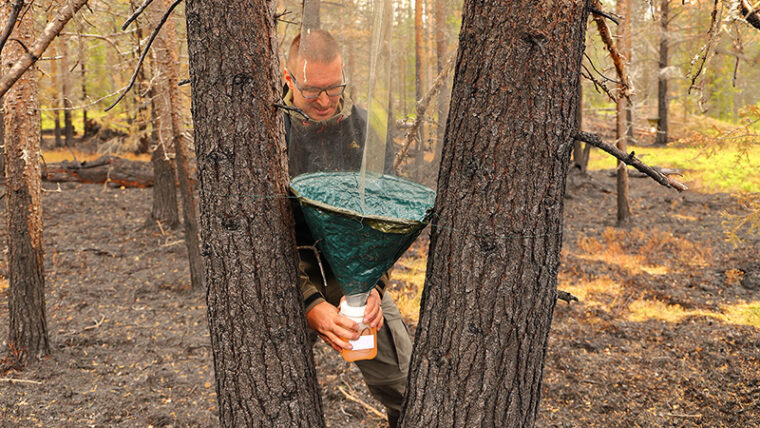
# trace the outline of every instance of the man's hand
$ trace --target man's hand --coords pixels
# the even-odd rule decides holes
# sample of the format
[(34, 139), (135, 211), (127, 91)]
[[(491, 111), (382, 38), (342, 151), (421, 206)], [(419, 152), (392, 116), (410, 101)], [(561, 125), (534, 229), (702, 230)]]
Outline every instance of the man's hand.
[(377, 290), (373, 288), (368, 297), (363, 322), (371, 327), (373, 327), (378, 331), (383, 325), (383, 315), (381, 307), (381, 299)]
[[(352, 346), (345, 339), (354, 340), (359, 339), (358, 324), (344, 316), (340, 315), (338, 308), (327, 302), (321, 302), (306, 313), (306, 319), (309, 326), (329, 345), (334, 349), (339, 352), (344, 349), (351, 350)], [(367, 308), (369, 310), (369, 298)]]

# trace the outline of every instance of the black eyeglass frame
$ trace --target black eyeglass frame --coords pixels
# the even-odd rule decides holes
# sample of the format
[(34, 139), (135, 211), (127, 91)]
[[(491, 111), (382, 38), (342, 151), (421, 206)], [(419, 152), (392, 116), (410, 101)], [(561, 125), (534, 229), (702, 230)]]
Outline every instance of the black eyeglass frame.
[[(286, 69), (292, 80), (294, 84), (301, 94), (304, 99), (316, 99), (320, 97), (323, 91), (329, 97), (335, 97), (340, 96), (344, 94), (347, 83), (345, 74), (345, 70), (342, 69), (342, 79), (344, 83), (339, 85), (335, 85), (325, 88), (313, 88), (311, 87), (303, 88), (298, 85), (297, 81), (292, 72)], [(313, 96), (308, 96), (304, 94), (304, 90), (320, 90), (317, 94)], [(329, 91), (333, 89), (337, 89), (341, 89), (339, 93), (332, 95)]]

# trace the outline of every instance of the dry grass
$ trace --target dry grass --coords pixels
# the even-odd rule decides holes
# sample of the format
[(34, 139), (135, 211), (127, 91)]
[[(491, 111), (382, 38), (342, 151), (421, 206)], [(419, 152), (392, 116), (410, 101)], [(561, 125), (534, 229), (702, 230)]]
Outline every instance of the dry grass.
[(402, 288), (390, 291), (392, 296), (404, 319), (415, 324), (418, 322), (420, 301), (425, 280), (425, 274), (427, 262), (427, 256), (417, 257), (413, 257), (408, 255), (401, 258), (396, 264), (391, 276), (394, 279), (404, 284)]
[[(43, 160), (47, 163), (53, 163), (65, 161), (91, 161), (103, 156), (102, 154), (92, 153), (84, 153), (77, 150), (61, 149), (57, 149), (53, 150), (47, 150), (42, 153)], [(136, 154), (129, 152), (121, 153), (115, 155), (125, 159), (136, 161), (150, 161), (150, 154)]]
[(692, 310), (687, 310), (679, 305), (671, 305), (657, 300), (649, 299), (640, 299), (631, 303), (628, 308), (629, 314), (627, 318), (631, 321), (639, 322), (653, 319), (668, 322), (678, 322), (688, 317), (709, 317), (729, 324), (750, 326), (760, 328), (760, 301), (748, 303), (744, 302), (733, 305), (727, 305), (721, 306), (722, 312), (716, 312), (698, 309)]

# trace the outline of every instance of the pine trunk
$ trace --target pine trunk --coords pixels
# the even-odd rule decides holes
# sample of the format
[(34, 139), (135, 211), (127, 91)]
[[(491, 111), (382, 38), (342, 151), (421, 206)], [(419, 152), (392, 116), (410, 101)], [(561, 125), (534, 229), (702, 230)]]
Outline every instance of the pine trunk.
[(587, 18), (586, 1), (540, 2), (531, 1), (485, 2), (466, 0), (450, 111), (439, 178), (435, 226), (432, 230), (427, 273), (402, 420), (403, 427), (532, 427), (537, 415), (543, 368), (554, 306), (561, 244), (564, 187), (575, 130), (579, 75)]
[[(617, 226), (627, 225), (631, 219), (631, 212), (629, 198), (628, 170), (624, 163), (618, 160), (617, 167), (616, 187), (617, 193)], [(621, 24), (617, 27), (618, 33), (616, 42), (618, 51), (627, 65), (630, 64), (631, 49), (630, 42), (630, 0), (617, 0), (617, 13), (621, 18)], [(627, 151), (628, 130), (631, 125), (629, 118), (629, 114), (631, 106), (631, 101), (629, 97), (618, 96), (616, 107), (616, 146), (623, 152)], [(622, 85), (619, 85), (619, 93), (623, 93), (624, 89)]]
[(63, 115), (64, 119), (64, 129), (65, 145), (70, 148), (72, 147), (74, 131), (72, 120), (72, 105), (70, 97), (71, 88), (70, 85), (70, 73), (68, 63), (68, 51), (66, 41), (64, 36), (59, 36), (60, 44), (61, 70), (61, 94), (63, 101), (63, 105), (64, 111)]
[[(194, 188), (185, 141), (178, 83), (178, 69), (179, 59), (177, 51), (176, 29), (174, 23), (167, 19), (162, 30), (165, 42), (165, 54), (163, 58), (157, 57), (158, 66), (166, 72), (167, 86), (169, 105), (169, 121), (171, 128), (172, 141), (175, 154), (175, 163), (182, 202), (185, 241), (187, 249), (191, 276), (191, 286), (195, 289), (203, 289), (203, 261), (200, 254), (199, 227)], [(166, 10), (170, 4), (169, 0), (163, 0), (161, 9)]]
[[(420, 109), (418, 104), (424, 95), (425, 71), (424, 61), (423, 57), (424, 53), (424, 29), (422, 15), (423, 17), (423, 4), (424, 0), (415, 0), (415, 10), (414, 8), (415, 24), (415, 110), (418, 120), (421, 115)], [(416, 138), (414, 169), (415, 173), (414, 177), (420, 181), (422, 177), (422, 168), (424, 160), (424, 143), (425, 139), (424, 126), (419, 126)]]
[[(214, 0), (188, 0), (186, 12), (194, 126), (200, 188), (202, 234), (206, 268), (207, 300), (210, 332), (216, 375), (216, 389), (222, 426), (299, 427), (324, 427), (321, 401), (304, 317), (297, 270), (297, 258), (290, 201), (286, 196), (288, 179), (282, 113), (273, 107), (281, 91), (276, 31), (273, 16), (277, 6), (274, 0), (254, 0), (246, 2), (227, 2), (223, 8)], [(216, 31), (222, 28), (243, 28), (247, 31)]]
[(659, 59), (658, 88), (658, 124), (655, 145), (667, 146), (668, 134), (668, 82), (667, 78), (668, 56), (668, 42), (669, 0), (663, 0), (661, 3), (661, 14), (660, 18), (661, 28), (661, 33)]
[[(166, 37), (160, 32), (153, 45), (152, 79), (146, 79), (152, 81), (149, 93), (151, 101), (152, 130), (150, 139), (155, 146), (151, 154), (151, 162), (154, 174), (153, 199), (151, 214), (147, 220), (150, 223), (158, 222), (173, 229), (179, 226), (179, 216), (175, 170), (170, 153), (172, 137), (169, 89), (166, 69), (168, 60)], [(164, 11), (162, 8), (152, 8), (150, 21), (153, 27), (159, 22)]]
[[(32, 67), (16, 82), (4, 96), (4, 133), (6, 160), (6, 200), (7, 208), (9, 287), (9, 329), (8, 346), (9, 356), (14, 361), (22, 364), (49, 353), (50, 347), (47, 328), (44, 290), (40, 156), (40, 116), (36, 68)], [(2, 64), (13, 63), (25, 53), (23, 46), (31, 46), (34, 40), (34, 18), (31, 8), (19, 20), (10, 37), (21, 43), (7, 43), (3, 49)], [(10, 13), (10, 2), (5, 1), (0, 4), (0, 22), (6, 22)]]

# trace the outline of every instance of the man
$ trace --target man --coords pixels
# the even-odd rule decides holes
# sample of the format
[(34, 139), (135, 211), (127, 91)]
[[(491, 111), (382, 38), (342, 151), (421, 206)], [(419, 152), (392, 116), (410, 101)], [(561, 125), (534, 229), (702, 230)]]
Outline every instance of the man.
[[(366, 129), (366, 111), (355, 106), (343, 95), (346, 84), (340, 48), (334, 38), (326, 31), (312, 29), (303, 39), (298, 35), (291, 45), (284, 74), (286, 84), (284, 102), (289, 108), (285, 116), (290, 177), (309, 172), (326, 171), (358, 171), (361, 165)], [(385, 276), (370, 293), (363, 322), (377, 329), (378, 352), (375, 359), (356, 362), (372, 395), (386, 406), (390, 427), (396, 427), (405, 388), (411, 350), (411, 340), (397, 308), (388, 294), (384, 292), (387, 281)], [(303, 280), (302, 289), (308, 325), (329, 345), (337, 351), (352, 348), (347, 339), (355, 340), (359, 338), (358, 325), (340, 314), (337, 307), (342, 297), (341, 291), (324, 257), (319, 261), (312, 250), (300, 251), (300, 266)], [(296, 223), (296, 239), (299, 246), (312, 246), (314, 242), (298, 205), (294, 204)], [(327, 284), (323, 284), (319, 262), (324, 267)]]

